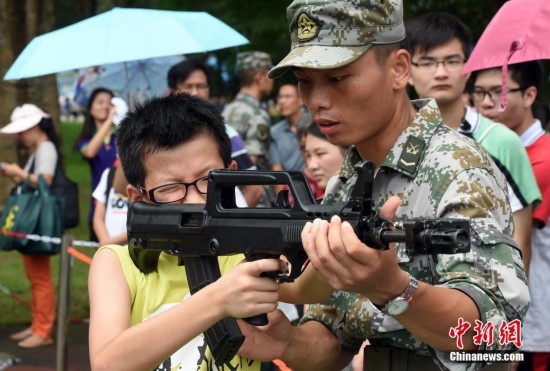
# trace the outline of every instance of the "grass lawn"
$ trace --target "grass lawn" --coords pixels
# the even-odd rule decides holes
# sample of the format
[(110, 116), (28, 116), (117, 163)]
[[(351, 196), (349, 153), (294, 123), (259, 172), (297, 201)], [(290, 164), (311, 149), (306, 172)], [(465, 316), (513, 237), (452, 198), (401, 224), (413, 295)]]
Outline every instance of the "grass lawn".
[[(5, 292), (6, 289), (30, 304), (30, 284), (25, 275), (21, 257), (18, 252), (0, 252), (1, 256), (0, 271), (0, 326), (4, 325), (30, 323), (31, 315), (29, 308), (11, 297), (9, 293)], [(61, 122), (61, 129), (67, 176), (79, 184), (80, 212), (80, 225), (64, 232), (71, 235), (77, 240), (88, 240), (89, 234), (88, 230), (87, 217), (89, 211), (90, 187), (90, 170), (88, 165), (79, 154), (72, 150), (75, 141), (81, 128), (81, 124), (73, 122)], [(89, 266), (81, 261), (75, 259), (72, 266), (71, 281), (71, 318), (89, 318), (89, 306), (87, 290), (87, 278)], [(52, 274), (57, 293), (59, 274), (59, 255), (54, 255), (51, 264)], [(93, 256), (95, 250), (88, 248), (80, 248), (75, 248), (89, 256)]]

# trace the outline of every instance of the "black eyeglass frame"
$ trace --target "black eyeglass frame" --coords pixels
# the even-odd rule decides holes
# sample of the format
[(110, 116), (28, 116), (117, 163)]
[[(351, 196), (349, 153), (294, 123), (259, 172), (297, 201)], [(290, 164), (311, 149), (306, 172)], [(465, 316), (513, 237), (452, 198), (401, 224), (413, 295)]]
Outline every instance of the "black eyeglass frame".
[[(203, 180), (208, 180), (209, 176), (208, 175), (196, 179), (192, 182), (188, 183), (184, 182), (176, 182), (165, 184), (152, 188), (148, 190), (140, 185), (139, 189), (143, 196), (146, 196), (152, 202), (158, 204), (164, 204), (177, 202), (183, 200), (187, 196), (188, 190), (190, 186), (194, 186), (198, 193), (203, 194), (207, 194), (207, 192), (203, 192), (198, 188), (197, 183)], [(172, 186), (175, 185), (185, 185), (185, 192), (182, 197), (176, 200), (166, 201), (159, 201), (155, 199), (154, 193), (157, 189), (168, 186)]]
[[(452, 62), (459, 62), (463, 65), (465, 62), (466, 64), (466, 59), (452, 59), (434, 60), (436, 59), (427, 61), (429, 60), (419, 62), (415, 62), (411, 61), (411, 65), (415, 66), (415, 67), (428, 70), (432, 69), (432, 67), (435, 71), (439, 65), (440, 64), (442, 64), (444, 68), (448, 69), (448, 67), (447, 63)], [(422, 67), (422, 63), (427, 63), (429, 62), (433, 62), (434, 63), (433, 67), (423, 66)]]
[[(499, 92), (491, 92), (491, 90), (487, 90), (479, 88), (475, 89), (475, 87), (471, 94), (473, 100), (477, 102), (480, 102), (484, 100), (486, 96), (489, 96), (489, 99), (493, 102), (497, 101), (493, 98), (492, 94), (497, 94), (501, 97), (503, 93), (502, 90)], [(509, 88), (506, 90), (506, 94), (511, 93), (523, 91), (527, 90), (530, 87), (526, 86), (519, 86), (521, 87), (513, 88)], [(483, 95), (481, 99), (477, 99), (475, 98), (476, 92), (477, 89), (477, 93), (483, 93)]]

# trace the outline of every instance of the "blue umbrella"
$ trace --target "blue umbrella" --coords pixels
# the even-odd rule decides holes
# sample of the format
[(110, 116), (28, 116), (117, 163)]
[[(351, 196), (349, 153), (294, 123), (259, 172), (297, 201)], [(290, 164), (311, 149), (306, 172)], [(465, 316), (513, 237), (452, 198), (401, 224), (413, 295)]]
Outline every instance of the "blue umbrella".
[(186, 58), (182, 56), (167, 56), (101, 65), (58, 73), (56, 77), (58, 93), (82, 108), (86, 106), (91, 92), (96, 88), (101, 87), (111, 89), (116, 96), (124, 97), (129, 105), (133, 106), (137, 103), (151, 97), (162, 96), (168, 94), (167, 75), (169, 68)]
[(242, 45), (249, 43), (247, 39), (228, 25), (205, 12), (167, 11), (163, 10), (114, 8), (106, 12), (66, 27), (34, 38), (17, 58), (4, 77), (5, 81), (33, 77), (91, 66), (173, 55), (198, 53)]

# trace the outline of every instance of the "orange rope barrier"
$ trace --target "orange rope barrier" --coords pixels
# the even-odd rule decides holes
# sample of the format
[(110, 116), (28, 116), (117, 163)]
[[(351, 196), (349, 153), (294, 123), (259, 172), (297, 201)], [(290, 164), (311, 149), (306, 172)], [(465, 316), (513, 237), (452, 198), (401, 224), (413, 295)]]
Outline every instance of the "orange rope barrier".
[(92, 258), (91, 258), (84, 254), (78, 251), (72, 247), (68, 247), (67, 249), (68, 253), (72, 255), (76, 258), (80, 260), (89, 265), (92, 263)]
[(29, 308), (31, 308), (31, 307), (30, 303), (16, 294), (14, 293), (6, 287), (0, 284), (0, 291), (4, 292), (7, 296), (8, 295), (20, 304), (25, 306)]

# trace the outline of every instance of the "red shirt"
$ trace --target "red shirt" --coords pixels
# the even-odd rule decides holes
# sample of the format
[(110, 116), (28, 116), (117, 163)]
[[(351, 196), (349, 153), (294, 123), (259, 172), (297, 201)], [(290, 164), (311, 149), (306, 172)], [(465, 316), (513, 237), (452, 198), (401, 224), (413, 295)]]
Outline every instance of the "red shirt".
[(535, 219), (544, 226), (545, 226), (550, 216), (550, 137), (545, 134), (539, 137), (532, 145), (525, 147), (533, 169), (538, 186), (542, 196), (542, 201), (536, 208), (533, 213), (533, 219)]

